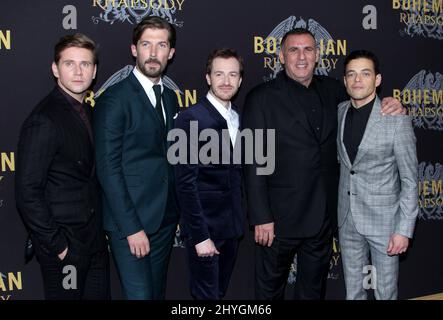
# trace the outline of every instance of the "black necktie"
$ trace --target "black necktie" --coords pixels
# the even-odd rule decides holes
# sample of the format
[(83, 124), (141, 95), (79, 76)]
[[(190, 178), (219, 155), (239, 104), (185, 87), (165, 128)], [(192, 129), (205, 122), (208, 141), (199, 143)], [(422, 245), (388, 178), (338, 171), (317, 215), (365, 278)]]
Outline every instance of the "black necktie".
[(162, 126), (164, 127), (165, 123), (164, 124), (164, 119), (163, 114), (161, 100), (161, 86), (159, 85), (154, 85), (153, 88), (156, 98), (156, 103), (155, 108), (160, 118)]
[[(75, 104), (74, 108), (78, 113), (80, 117), (84, 123), (88, 132), (89, 137), (91, 141), (92, 143), (93, 141), (92, 134), (92, 130), (91, 126), (90, 121), (87, 115), (83, 105), (79, 104)], [(88, 105), (85, 106), (88, 107)]]

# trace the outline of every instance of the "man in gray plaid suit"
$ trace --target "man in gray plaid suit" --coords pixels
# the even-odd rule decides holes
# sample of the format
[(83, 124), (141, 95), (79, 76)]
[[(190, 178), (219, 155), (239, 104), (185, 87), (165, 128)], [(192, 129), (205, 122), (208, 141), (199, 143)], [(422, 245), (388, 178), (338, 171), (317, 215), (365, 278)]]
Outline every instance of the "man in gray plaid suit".
[[(412, 237), (418, 208), (416, 141), (409, 116), (381, 116), (381, 105), (375, 89), (382, 83), (378, 60), (373, 53), (361, 50), (352, 52), (346, 59), (344, 80), (347, 91), (351, 99), (340, 104), (338, 114), (338, 136), (337, 140), (340, 163), (340, 175), (338, 209), (339, 236), (343, 263), (347, 299), (367, 299), (366, 289), (374, 288), (376, 299), (388, 300), (397, 298), (397, 290), (399, 255), (407, 250), (410, 238)], [(371, 283), (365, 283), (368, 271), (371, 271)], [(372, 264), (368, 263), (370, 253)]]

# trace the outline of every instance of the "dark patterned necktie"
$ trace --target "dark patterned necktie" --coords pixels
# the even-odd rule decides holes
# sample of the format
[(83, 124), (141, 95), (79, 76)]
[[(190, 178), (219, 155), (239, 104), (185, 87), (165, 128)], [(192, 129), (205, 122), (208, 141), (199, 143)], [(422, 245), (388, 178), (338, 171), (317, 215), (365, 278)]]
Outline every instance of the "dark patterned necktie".
[(161, 86), (159, 85), (154, 85), (153, 88), (155, 95), (156, 99), (156, 103), (155, 108), (159, 116), (159, 118), (163, 127), (165, 126), (164, 118), (162, 109), (161, 98), (162, 94), (161, 93)]
[[(84, 105), (78, 104), (77, 103), (74, 107), (76, 111), (77, 111), (85, 126), (88, 132), (89, 137), (91, 141), (92, 142), (93, 142), (92, 131), (92, 129), (90, 121), (88, 117), (84, 108)], [(87, 104), (86, 107), (89, 107)]]

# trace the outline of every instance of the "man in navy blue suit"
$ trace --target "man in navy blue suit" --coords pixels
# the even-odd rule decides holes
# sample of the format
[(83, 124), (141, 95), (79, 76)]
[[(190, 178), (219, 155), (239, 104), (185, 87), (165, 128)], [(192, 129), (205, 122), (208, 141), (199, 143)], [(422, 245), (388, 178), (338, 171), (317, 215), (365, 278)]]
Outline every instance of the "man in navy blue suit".
[[(176, 120), (175, 127), (187, 132), (189, 152), (187, 161), (181, 162), (175, 166), (176, 186), (181, 217), (180, 222), (181, 231), (184, 238), (187, 251), (190, 273), (190, 287), (192, 296), (196, 299), (215, 300), (222, 299), (226, 292), (236, 259), (239, 239), (243, 232), (243, 215), (241, 201), (241, 165), (234, 162), (233, 151), (239, 126), (239, 115), (231, 100), (238, 90), (242, 81), (243, 61), (233, 49), (220, 49), (213, 52), (207, 60), (206, 80), (210, 88), (205, 98), (185, 111), (181, 112)], [(204, 129), (209, 138), (206, 142), (193, 138), (192, 132), (195, 127), (200, 135)], [(208, 143), (216, 148), (207, 148)]]

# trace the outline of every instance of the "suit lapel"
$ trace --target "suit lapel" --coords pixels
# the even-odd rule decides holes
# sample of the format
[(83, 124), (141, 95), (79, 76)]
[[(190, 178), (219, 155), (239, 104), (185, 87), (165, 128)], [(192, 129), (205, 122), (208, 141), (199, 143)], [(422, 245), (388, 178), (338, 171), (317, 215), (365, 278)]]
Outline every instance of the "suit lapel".
[(144, 111), (145, 110), (146, 110), (151, 118), (155, 118), (157, 120), (153, 122), (156, 123), (156, 130), (163, 135), (164, 131), (159, 121), (164, 121), (164, 120), (160, 118), (157, 112), (148, 97), (142, 86), (132, 72), (128, 77), (137, 96), (142, 103)]
[(173, 125), (173, 121), (172, 121), (176, 111), (176, 103), (174, 97), (175, 92), (170, 92), (165, 86), (163, 96), (163, 104), (165, 112), (166, 118), (166, 126), (167, 132), (172, 129)]
[[(321, 104), (321, 108), (320, 112), (322, 112), (322, 129), (320, 137), (320, 142), (323, 142), (327, 138), (331, 131), (334, 127), (335, 123), (334, 119), (330, 119), (331, 115), (329, 109), (327, 108), (328, 104), (326, 100), (328, 96), (328, 92), (326, 91), (324, 86), (320, 86), (319, 83), (322, 80), (314, 76), (313, 81), (313, 87), (317, 94), (320, 100)], [(336, 108), (335, 110), (332, 112), (336, 112)]]
[[(69, 117), (74, 120), (72, 122), (76, 128), (79, 135), (81, 135), (81, 141), (87, 141), (83, 148), (87, 148), (87, 151), (84, 156), (91, 157), (93, 158), (88, 160), (90, 160), (92, 164), (92, 168), (90, 173), (90, 177), (93, 177), (95, 174), (95, 153), (93, 149), (93, 143), (87, 129), (86, 125), (80, 117), (78, 113), (65, 97), (59, 90), (62, 90), (57, 88), (54, 90), (56, 91), (57, 103), (61, 105), (67, 117)], [(90, 110), (85, 110), (89, 121), (91, 121), (91, 115)]]
[(208, 111), (213, 120), (223, 129), (228, 129), (226, 120), (223, 117), (217, 110), (210, 102), (205, 96), (201, 101), (202, 103)]
[[(58, 103), (64, 107), (62, 108), (66, 111), (67, 116), (73, 118), (73, 122), (78, 130), (78, 131), (83, 137), (85, 141), (88, 141), (88, 146), (89, 148), (93, 148), (93, 143), (87, 129), (86, 125), (79, 115), (78, 113), (65, 97), (59, 90), (62, 90), (57, 88), (56, 88), (58, 95), (57, 94)], [(88, 119), (91, 120), (90, 118), (90, 114), (85, 110), (88, 116)]]
[(340, 113), (339, 117), (340, 121), (339, 128), (338, 127), (339, 141), (338, 152), (340, 153), (340, 157), (344, 162), (347, 167), (351, 167), (352, 166), (346, 149), (343, 141), (344, 133), (345, 122), (347, 114), (348, 111), (351, 106), (350, 100), (344, 109), (339, 111)]
[[(206, 97), (204, 97), (201, 102), (202, 102), (203, 106), (207, 109), (212, 119), (216, 122), (217, 126), (223, 130), (223, 129), (228, 130), (227, 119), (226, 121), (223, 117)], [(229, 133), (227, 139), (229, 139), (229, 144), (231, 152), (231, 158), (232, 156), (233, 146)], [(231, 104), (231, 107), (233, 107), (233, 104)], [(221, 138), (224, 139), (223, 135)]]
[(375, 140), (378, 133), (382, 118), (381, 111), (381, 103), (378, 97), (376, 97), (370, 116), (367, 123), (364, 135), (358, 149), (358, 151), (353, 165), (355, 166), (362, 158), (367, 151), (370, 144)]

